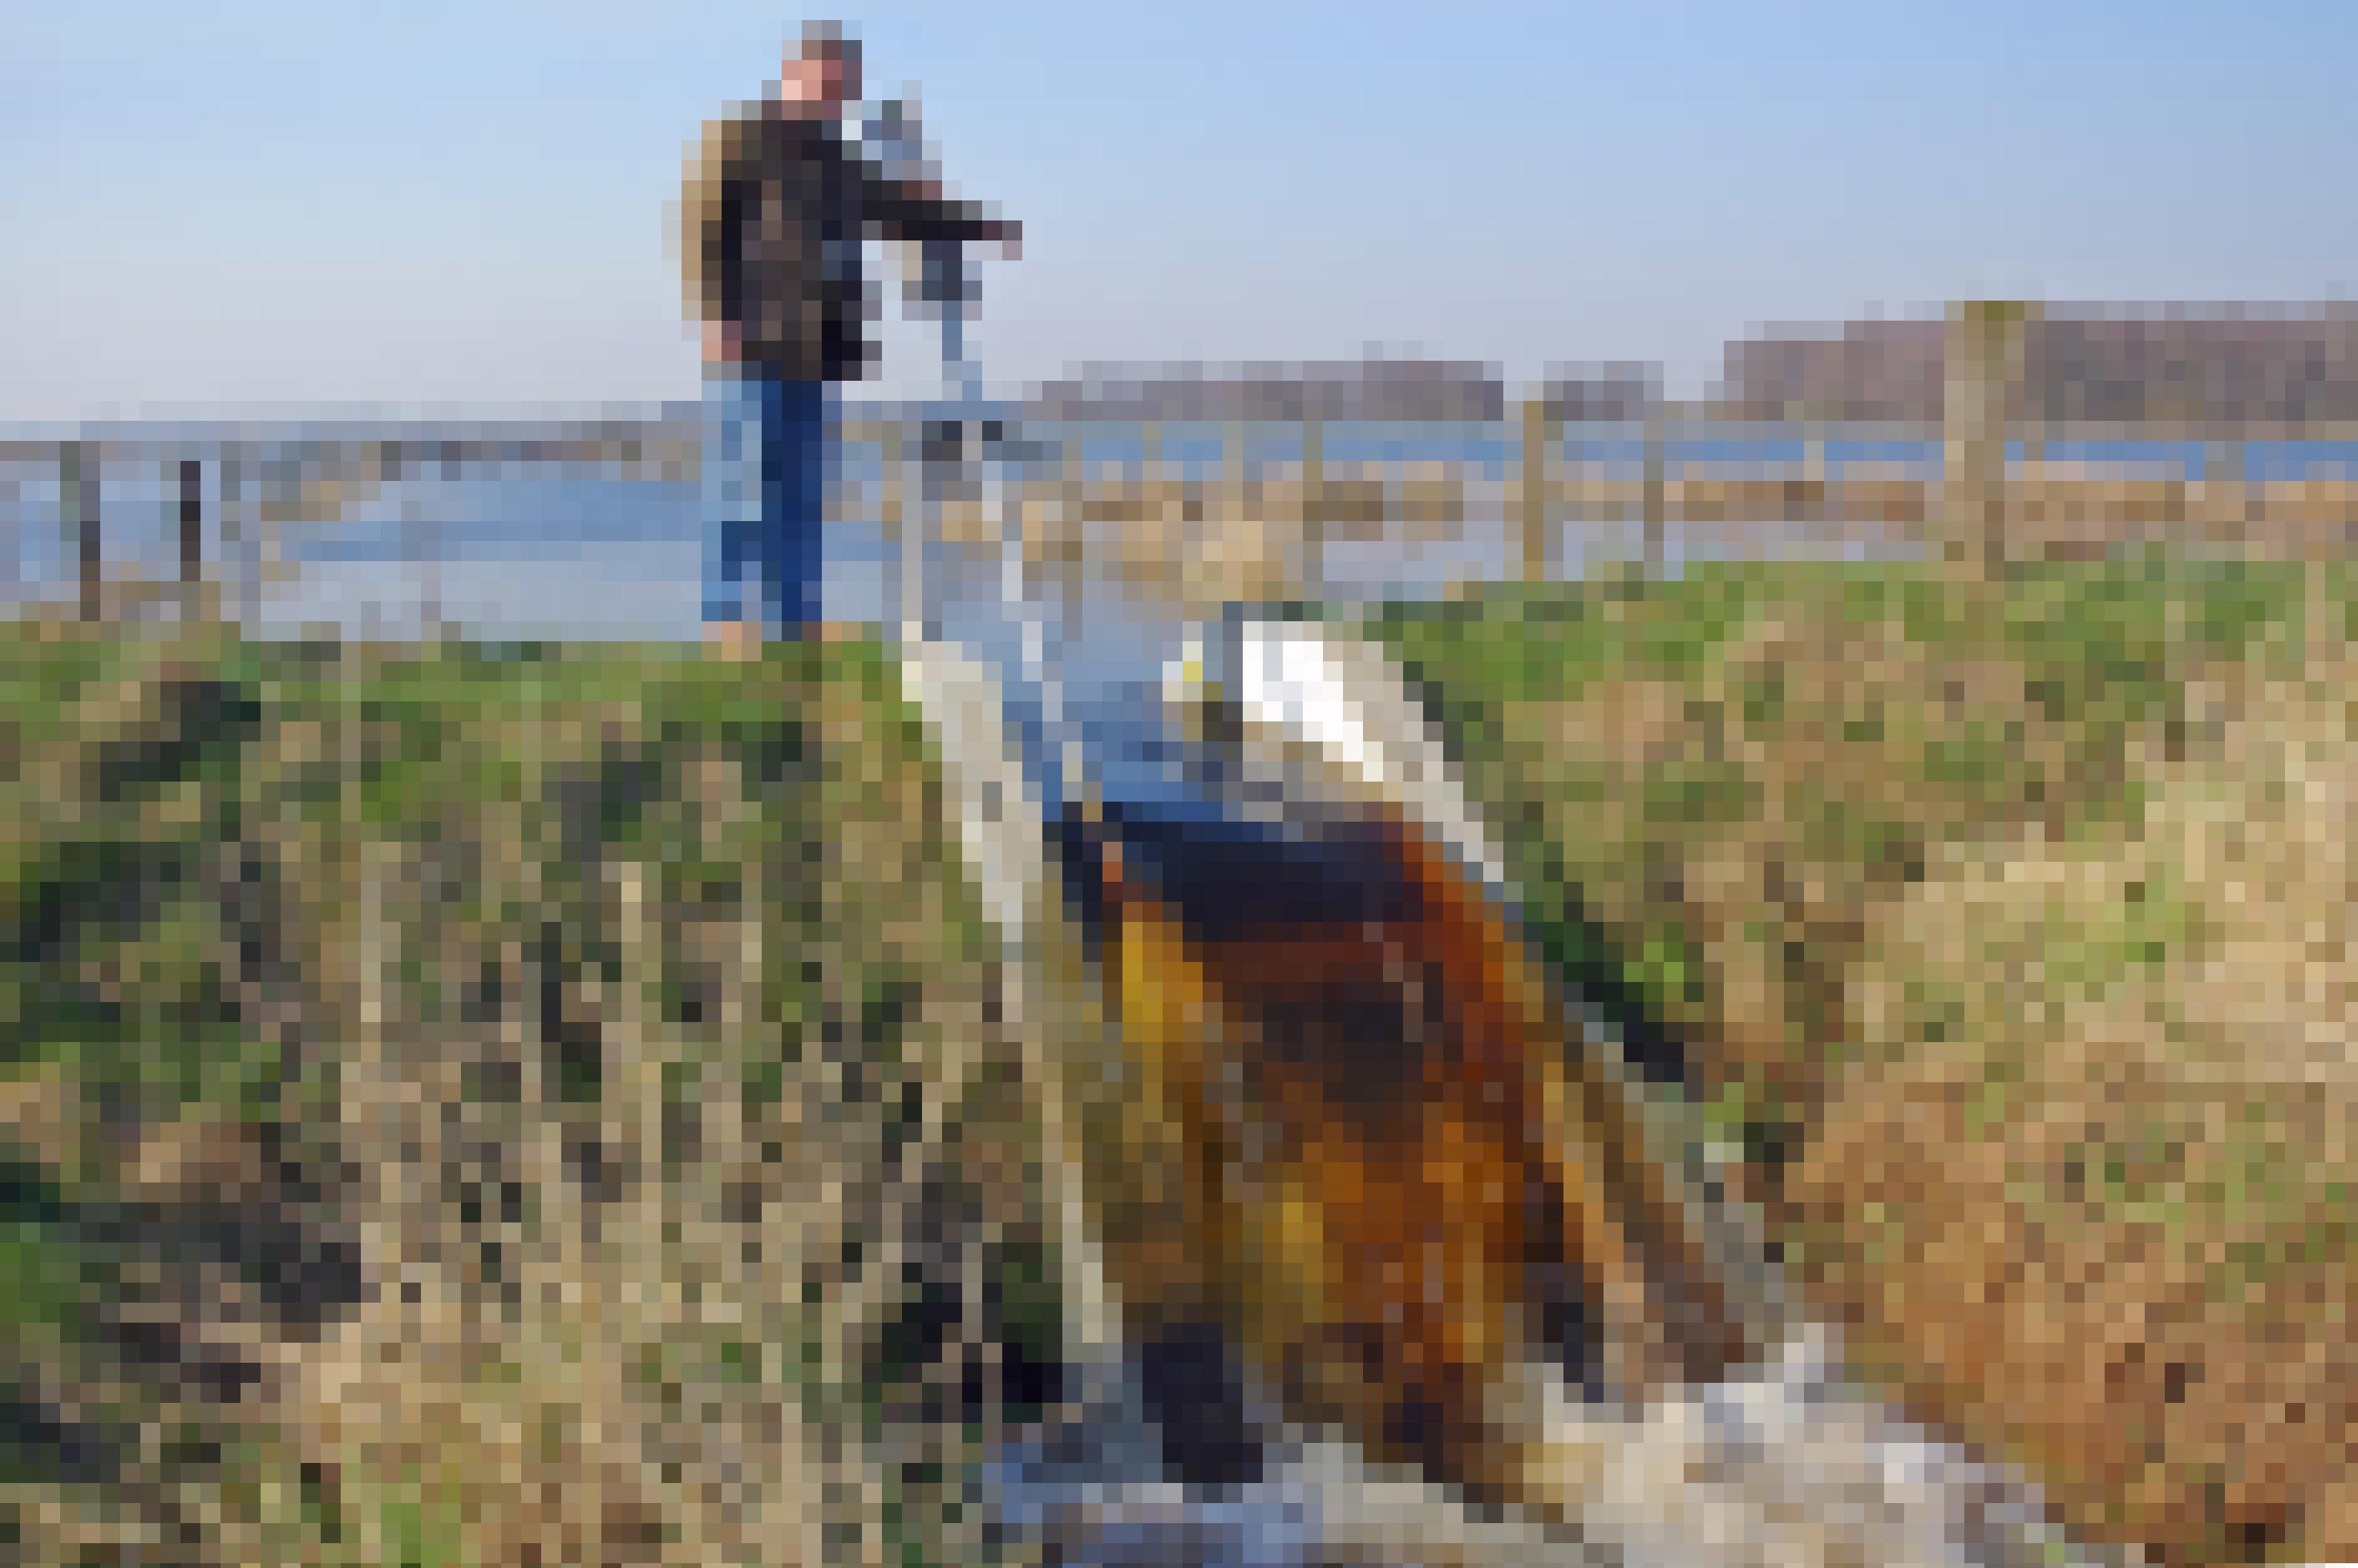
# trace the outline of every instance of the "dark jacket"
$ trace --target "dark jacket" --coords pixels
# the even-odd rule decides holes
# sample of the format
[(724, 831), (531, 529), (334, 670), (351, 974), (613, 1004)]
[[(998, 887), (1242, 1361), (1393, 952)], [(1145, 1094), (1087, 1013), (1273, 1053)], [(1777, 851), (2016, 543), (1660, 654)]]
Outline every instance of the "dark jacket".
[(912, 183), (891, 179), (860, 157), (837, 120), (791, 117), (768, 100), (708, 124), (683, 185), (683, 257), (690, 311), (702, 319), (737, 324), (742, 362), (791, 381), (858, 380), (872, 360), (860, 246), (865, 238), (970, 241), (1001, 238), (1010, 226), (986, 216), (977, 203), (941, 200)]

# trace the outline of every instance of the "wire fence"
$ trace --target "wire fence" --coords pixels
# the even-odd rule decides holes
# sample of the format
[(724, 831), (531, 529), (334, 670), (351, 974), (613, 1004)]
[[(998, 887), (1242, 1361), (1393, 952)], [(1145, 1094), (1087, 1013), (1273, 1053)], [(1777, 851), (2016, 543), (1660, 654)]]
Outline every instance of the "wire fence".
[[(1664, 573), (1712, 558), (1918, 557), (1964, 531), (2013, 556), (2087, 557), (2153, 546), (2241, 557), (2315, 559), (2346, 553), (2358, 511), (2358, 425), (2001, 422), (1994, 433), (1956, 410), (1943, 425), (1736, 418), (1706, 405), (1654, 405), (1639, 417), (1570, 418), (1536, 396), (1491, 419), (1205, 420), (1083, 416), (998, 406), (961, 422), (932, 410), (849, 410), (839, 418), (827, 555), (830, 606), (852, 620), (895, 620), (924, 600), (928, 561), (1021, 560), (1024, 592), (1095, 579), (1152, 600), (1401, 597), (1493, 580), (1545, 580), (1625, 562)], [(529, 622), (535, 597), (572, 607), (576, 629), (625, 635), (687, 629), (701, 558), (696, 482), (700, 432), (691, 409), (622, 417), (426, 425), (98, 427), (0, 440), (0, 514), (14, 534), (11, 597), (92, 619), (196, 612), (263, 622), (378, 615), (386, 623)]]

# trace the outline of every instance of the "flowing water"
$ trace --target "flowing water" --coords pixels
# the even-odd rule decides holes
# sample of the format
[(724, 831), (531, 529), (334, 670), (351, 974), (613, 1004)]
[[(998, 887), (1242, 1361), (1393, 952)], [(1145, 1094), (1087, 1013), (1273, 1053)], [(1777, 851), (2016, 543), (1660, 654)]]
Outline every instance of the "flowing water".
[[(1760, 1367), (1727, 1382), (1685, 1390), (1637, 1417), (1560, 1412), (1571, 1451), (1600, 1454), (1584, 1481), (1581, 1530), (1482, 1519), (1413, 1479), (1368, 1474), (1347, 1450), (1316, 1443), (1290, 1449), (1260, 1481), (1213, 1497), (1163, 1480), (1131, 1386), (1116, 1367), (1099, 1401), (1065, 1432), (994, 1455), (987, 1492), (1005, 1526), (1058, 1535), (1072, 1563), (1611, 1562), (1671, 1564), (1855, 1560), (1955, 1563), (2051, 1560), (2017, 1489), (1852, 1396), (1831, 1369), (1824, 1338), (1805, 1332)], [(297, 583), (258, 606), (261, 630), (291, 632), (326, 622), (351, 633), (414, 636), (435, 616), (478, 636), (557, 635), (671, 639), (695, 635), (701, 547), (692, 486), (568, 474), (396, 482), (308, 538)], [(1092, 579), (1061, 593), (1029, 585), (1009, 551), (932, 549), (924, 562), (928, 644), (958, 650), (987, 676), (1036, 813), (1051, 816), (1085, 778), (1108, 800), (1167, 799), (1192, 783), (1164, 714), (1163, 682), (1198, 631), (1179, 611)], [(1458, 579), (1503, 575), (1509, 550), (1499, 472), (1489, 476), (1498, 504), (1455, 546), (1418, 556), (1390, 543), (1336, 549), (1327, 558), (1329, 593), (1347, 600), (1429, 593)], [(830, 619), (897, 623), (905, 567), (880, 525), (854, 516), (828, 531), (825, 600)], [(70, 582), (53, 477), (0, 473), (0, 500), (14, 524), (16, 597), (52, 595)], [(109, 483), (112, 558), (143, 564), (169, 557), (168, 495), (127, 473)], [(1414, 459), (1408, 433), (1378, 430), (1328, 437), (1329, 460), (1351, 460), (1356, 439), (1379, 456)], [(1163, 459), (1184, 467), (1212, 460), (1184, 430), (1164, 432)], [(1510, 456), (1503, 445), (1454, 454), (1494, 470)], [(1593, 461), (1635, 461), (1635, 454), (1598, 450)], [(849, 480), (876, 477), (857, 453)]]

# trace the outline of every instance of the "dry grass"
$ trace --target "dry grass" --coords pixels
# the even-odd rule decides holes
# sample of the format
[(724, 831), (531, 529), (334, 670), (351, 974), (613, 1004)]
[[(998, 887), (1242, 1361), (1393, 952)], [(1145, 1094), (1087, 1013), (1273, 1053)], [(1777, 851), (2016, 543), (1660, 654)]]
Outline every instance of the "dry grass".
[(2358, 764), (2349, 707), (2349, 581), (2340, 569), (2106, 567), (2042, 568), (1975, 613), (1914, 572), (1794, 568), (1701, 574), (1682, 584), (1611, 584), (1392, 620), (1388, 631), (1425, 680), (1519, 861), (1536, 918), (1559, 955), (1633, 1011), (1673, 1020), (1691, 1051), (1689, 1084), (1818, 1309), (1849, 1322), (1861, 1364), (1950, 1431), (2028, 1464), (2083, 1532), (2183, 1562), (2351, 1556), (2349, 1305), (2357, 1279), (2346, 1208), (2352, 1087), (2348, 829)]
[(18, 639), (5, 653), (9, 964), (7, 1318), (0, 1376), (20, 1433), (0, 1518), (33, 1561), (376, 1563), (966, 1562), (986, 1556), (967, 1462), (1008, 1406), (992, 1383), (1054, 1327), (1035, 1282), (1047, 1274), (1011, 1044), (984, 1015), (994, 972), (908, 715), (872, 646), (795, 650), (730, 666), (669, 653), (488, 654)]
[[(726, 665), (664, 653), (425, 654), (18, 636), (0, 659), (0, 896), (8, 899), (0, 1397), (18, 1442), (0, 1453), (0, 1536), (35, 1562), (968, 1562), (986, 1552), (966, 1461), (1015, 1412), (988, 1394), (1055, 1338), (1059, 1311), (1014, 1044), (991, 1020), (996, 975), (914, 730), (875, 648), (840, 645)], [(2085, 1531), (2186, 1562), (2358, 1554), (2348, 1464), (2349, 729), (2347, 578), (2055, 568), (1973, 613), (1911, 572), (1783, 569), (1588, 588), (1391, 622), (1513, 856), (1544, 946), (1612, 1007), (1678, 1026), (1701, 1110), (1822, 1310), (1848, 1321), (1862, 1361), (1949, 1429), (2030, 1464)]]
[[(2350, 1184), (2358, 1074), (2350, 1051), (2349, 830), (2358, 758), (2346, 712), (2347, 666), (2201, 697), (2211, 739), (2157, 769), (2142, 820), (2115, 842), (2064, 853), (2039, 840), (1952, 849), (1899, 904), (1858, 963), (1850, 1022), (1868, 1064), (1848, 1077), (1786, 1195), (1796, 1223), (1833, 1223), (1869, 1192), (1881, 1234), (1866, 1249), (1836, 1248), (1828, 1283), (1854, 1306), (1892, 1375), (1925, 1405), (2021, 1454), (2110, 1535), (2169, 1543), (2181, 1556), (2226, 1556), (2303, 1536), (2307, 1554), (2346, 1557), (2358, 1542), (2299, 1526), (2347, 1482), (2352, 1408)], [(1890, 1158), (1898, 1148), (1920, 1162), (1904, 1177)]]

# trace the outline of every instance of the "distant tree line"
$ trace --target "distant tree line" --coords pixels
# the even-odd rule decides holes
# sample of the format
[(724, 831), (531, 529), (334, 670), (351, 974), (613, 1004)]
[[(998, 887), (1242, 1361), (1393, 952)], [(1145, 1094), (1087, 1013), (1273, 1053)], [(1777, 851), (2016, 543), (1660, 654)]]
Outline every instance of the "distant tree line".
[[(2029, 418), (2053, 421), (2314, 422), (2358, 419), (2358, 311), (2347, 307), (2299, 308), (2050, 305), (2026, 331), (2021, 412)], [(1717, 401), (1733, 416), (1758, 418), (1818, 417), (1856, 421), (1938, 422), (1942, 418), (1947, 324), (1938, 319), (1858, 321), (1826, 329), (1779, 329), (1727, 346)]]

